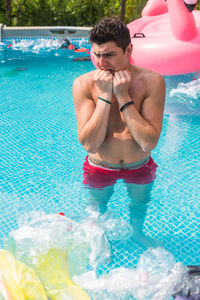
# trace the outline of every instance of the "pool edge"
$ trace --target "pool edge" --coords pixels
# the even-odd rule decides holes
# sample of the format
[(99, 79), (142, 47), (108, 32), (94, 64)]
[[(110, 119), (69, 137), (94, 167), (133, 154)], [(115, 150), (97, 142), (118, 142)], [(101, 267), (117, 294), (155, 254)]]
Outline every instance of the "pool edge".
[(55, 37), (59, 38), (65, 37), (76, 38), (89, 37), (89, 33), (91, 29), (91, 27), (87, 27), (65, 26), (55, 26), (23, 27), (7, 27), (6, 25), (0, 24), (0, 40), (1, 42), (3, 38), (16, 37), (39, 37), (37, 36), (44, 37)]

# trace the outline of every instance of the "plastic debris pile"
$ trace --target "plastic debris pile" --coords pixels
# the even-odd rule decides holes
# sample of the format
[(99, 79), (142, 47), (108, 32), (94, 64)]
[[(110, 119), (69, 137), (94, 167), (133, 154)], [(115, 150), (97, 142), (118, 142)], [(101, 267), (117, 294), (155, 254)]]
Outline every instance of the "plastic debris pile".
[(53, 40), (43, 39), (39, 39), (37, 40), (22, 40), (18, 42), (15, 42), (14, 40), (13, 44), (10, 44), (10, 48), (11, 48), (14, 50), (22, 51), (27, 52), (39, 53), (41, 50), (44, 51), (49, 52), (53, 50), (59, 49), (61, 46), (61, 40), (57, 39)]
[(78, 53), (84, 53), (89, 55), (89, 49), (84, 48), (83, 45), (87, 43), (89, 47), (89, 45), (85, 39), (81, 39), (77, 44), (77, 46), (73, 45), (68, 38), (62, 39), (51, 39), (39, 38), (37, 39), (23, 39), (19, 41), (14, 40), (10, 42), (6, 47), (6, 45), (2, 43), (0, 46), (5, 48), (14, 50), (15, 51), (20, 51), (24, 53), (35, 53), (35, 54), (51, 52), (55, 50), (63, 49), (68, 50), (73, 50), (73, 52)]
[[(169, 300), (173, 297), (197, 297), (200, 293), (200, 276), (191, 278), (191, 271), (180, 262), (176, 262), (173, 255), (161, 247), (147, 249), (141, 256), (135, 269), (120, 267), (98, 277), (96, 272), (98, 265), (111, 261), (111, 253), (109, 240), (126, 239), (130, 238), (132, 232), (130, 225), (123, 220), (115, 218), (110, 214), (101, 215), (97, 212), (88, 211), (89, 215), (85, 219), (78, 221), (71, 220), (62, 214), (54, 214), (46, 215), (40, 212), (33, 213), (22, 217), (19, 221), (19, 229), (11, 231), (8, 237), (4, 239), (4, 249), (0, 250), (0, 299), (13, 300), (45, 300), (49, 299), (54, 300), (104, 300), (121, 299), (126, 300), (130, 299), (147, 300)], [(118, 236), (114, 233), (121, 226)], [(187, 298), (191, 300), (200, 298)]]
[[(173, 299), (171, 298), (166, 298), (172, 296), (174, 289), (174, 284), (177, 283), (181, 284), (182, 278), (185, 273), (185, 267), (180, 262), (176, 263), (173, 255), (161, 247), (154, 249), (150, 248), (142, 254), (138, 262), (136, 269), (120, 268), (114, 270), (98, 279), (95, 273), (91, 272), (78, 276), (74, 276), (74, 281), (85, 289), (98, 292), (99, 297), (94, 299), (119, 299), (132, 299), (131, 296), (135, 299), (142, 300), (150, 300)], [(106, 290), (107, 298), (102, 298)], [(112, 298), (113, 294), (116, 297)]]

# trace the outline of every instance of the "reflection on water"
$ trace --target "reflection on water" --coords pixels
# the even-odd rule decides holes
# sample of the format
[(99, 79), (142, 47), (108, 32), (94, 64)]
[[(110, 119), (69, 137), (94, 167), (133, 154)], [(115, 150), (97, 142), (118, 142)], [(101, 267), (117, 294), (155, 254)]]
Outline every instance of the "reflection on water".
[(19, 67), (12, 69), (9, 71), (8, 71), (2, 73), (1, 71), (0, 77), (9, 77), (16, 76), (21, 72), (27, 71), (27, 68)]

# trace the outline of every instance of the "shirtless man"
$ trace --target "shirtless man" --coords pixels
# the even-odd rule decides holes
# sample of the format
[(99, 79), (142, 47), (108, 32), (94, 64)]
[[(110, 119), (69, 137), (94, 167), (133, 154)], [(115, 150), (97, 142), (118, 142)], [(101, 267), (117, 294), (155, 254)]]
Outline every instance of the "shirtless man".
[(157, 146), (162, 127), (165, 93), (165, 86), (163, 77), (155, 72), (130, 64), (130, 58), (135, 46), (131, 44), (129, 29), (116, 17), (102, 19), (91, 31), (90, 35), (94, 56), (94, 60), (97, 70), (84, 74), (75, 80), (73, 86), (73, 95), (77, 119), (78, 139), (88, 153), (83, 167), (84, 171), (84, 182), (90, 189), (91, 199), (97, 203), (100, 211), (104, 209), (107, 202), (114, 192), (114, 184), (117, 179), (123, 179), (127, 185), (127, 190), (130, 197), (131, 221), (133, 225), (136, 240), (141, 241), (142, 227), (145, 217), (153, 182), (155, 178), (156, 166), (150, 155), (152, 150)]

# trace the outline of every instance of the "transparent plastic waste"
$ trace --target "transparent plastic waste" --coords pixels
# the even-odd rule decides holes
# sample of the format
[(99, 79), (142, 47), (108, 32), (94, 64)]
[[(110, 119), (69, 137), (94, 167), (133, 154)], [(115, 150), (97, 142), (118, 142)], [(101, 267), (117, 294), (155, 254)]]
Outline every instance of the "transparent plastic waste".
[(111, 253), (110, 250), (110, 246), (106, 236), (103, 229), (91, 219), (86, 219), (81, 222), (76, 228), (74, 232), (74, 238), (77, 239), (83, 239), (89, 242), (90, 244), (90, 248), (91, 250), (89, 254), (89, 263), (91, 267), (95, 269), (98, 265), (102, 264), (110, 260)]
[(4, 240), (4, 246), (14, 254), (16, 258), (33, 268), (40, 279), (46, 291), (48, 297), (54, 300), (58, 300), (73, 299), (86, 300), (90, 299), (89, 295), (79, 286), (72, 281), (72, 276), (81, 274), (89, 269), (96, 268), (98, 264), (103, 263), (110, 258), (110, 247), (103, 229), (91, 220), (87, 219), (80, 222), (76, 222), (62, 215), (56, 214), (45, 215), (44, 213), (37, 212), (28, 214), (19, 220), (20, 228), (11, 232), (8, 238)]
[(187, 272), (185, 273), (183, 277), (182, 282), (180, 282), (175, 286), (174, 291), (175, 299), (183, 300), (186, 299), (195, 300), (199, 300), (200, 298), (200, 266), (188, 266), (187, 268)]
[(11, 300), (47, 300), (47, 296), (41, 282), (35, 272), (35, 271), (28, 267), (26, 265), (15, 259), (13, 255), (9, 252), (1, 249), (0, 252), (0, 299)]
[(176, 100), (181, 103), (186, 105), (187, 107), (191, 109), (195, 109), (199, 107), (200, 89), (200, 78), (197, 79), (187, 83), (181, 83), (183, 82), (178, 83), (178, 85), (176, 89), (172, 89), (170, 92), (170, 96), (172, 97), (176, 97)]
[(4, 63), (6, 59), (5, 50), (6, 49), (5, 44), (0, 42), (0, 63)]
[(4, 247), (14, 253), (15, 257), (20, 260), (31, 265), (37, 264), (38, 257), (47, 253), (49, 249), (56, 247), (66, 251), (68, 247), (70, 247), (72, 240), (72, 229), (74, 225), (73, 221), (58, 214), (45, 215), (42, 213), (37, 213), (33, 213), (28, 216), (24, 216), (24, 225), (23, 221), (19, 220), (20, 227), (16, 230), (11, 231), (8, 238), (4, 239)]
[(165, 300), (172, 299), (173, 291), (175, 285), (181, 282), (186, 270), (184, 266), (180, 262), (176, 263), (173, 255), (161, 247), (155, 248), (150, 248), (142, 254), (138, 262), (136, 269), (118, 268), (111, 271), (110, 273), (97, 278), (95, 271), (85, 273), (80, 276), (74, 276), (73, 279), (76, 283), (90, 291), (101, 293), (104, 291), (112, 295), (116, 294), (120, 297), (124, 294), (124, 300), (133, 298), (139, 300)]
[(138, 274), (138, 277), (142, 279), (142, 284), (145, 288), (144, 290), (138, 289), (135, 294), (137, 299), (153, 299), (151, 300), (167, 299), (167, 297), (171, 297), (173, 294), (174, 286), (180, 282), (181, 282), (186, 270), (185, 266), (180, 262), (176, 262), (176, 261), (173, 255), (162, 247), (159, 247), (155, 249), (151, 248), (144, 252), (141, 256), (138, 262), (136, 270)]
[[(38, 262), (38, 258), (45, 255), (50, 248), (58, 248), (67, 253), (69, 264), (70, 275), (80, 274), (86, 271), (88, 264), (94, 269), (99, 264), (106, 262), (110, 257), (110, 247), (108, 241), (102, 228), (92, 220), (88, 219), (83, 220), (80, 222), (76, 222), (62, 215), (56, 214), (52, 214), (46, 215), (41, 212), (36, 212), (23, 217), (19, 220), (20, 228), (11, 232), (8, 239), (5, 239), (4, 244), (5, 248), (14, 253), (16, 258), (32, 266)], [(77, 265), (77, 258), (79, 263)]]
[[(91, 299), (84, 289), (88, 290), (93, 300), (129, 300), (133, 299), (142, 300), (158, 300), (185, 299), (189, 299), (193, 300), (200, 299), (200, 268), (194, 266), (186, 267), (181, 263), (176, 261), (173, 255), (162, 247), (154, 248), (150, 248), (141, 255), (135, 269), (127, 268), (117, 268), (108, 273), (97, 278), (96, 267), (110, 260), (110, 247), (107, 238), (110, 235), (111, 240), (117, 238), (115, 230), (118, 225), (117, 221), (112, 223), (114, 219), (119, 221), (119, 219), (108, 213), (101, 215), (96, 211), (90, 209), (86, 218), (82, 220), (72, 220), (62, 215), (56, 214), (45, 215), (43, 212), (36, 212), (22, 216), (19, 221), (19, 229), (12, 231), (9, 236), (4, 242), (6, 249), (10, 250), (16, 257), (11, 256), (15, 261), (16, 258), (24, 263), (23, 266), (29, 270), (33, 269), (39, 281), (43, 286), (47, 297), (53, 300), (87, 300)], [(1, 256), (0, 258), (0, 299), (8, 299), (10, 290), (5, 285), (5, 273), (2, 277)], [(124, 238), (131, 234), (131, 230), (128, 229)], [(16, 300), (26, 299), (21, 296)], [(126, 223), (125, 221), (124, 228), (128, 228)], [(8, 293), (7, 298), (3, 294)]]
[(63, 41), (59, 39), (39, 39), (35, 40), (23, 40), (19, 42), (13, 42), (12, 49), (18, 51), (28, 52), (30, 51), (34, 53), (38, 53), (42, 51), (49, 52), (52, 50), (56, 50), (60, 48), (62, 44)]
[(190, 297), (182, 296), (177, 296), (173, 299), (178, 300), (199, 300), (200, 298), (200, 296), (196, 297), (192, 297), (188, 296)]
[(90, 219), (93, 219), (95, 223), (97, 223), (105, 232), (108, 239), (111, 240), (116, 241), (121, 240), (125, 240), (129, 239), (132, 235), (133, 233), (133, 229), (131, 225), (122, 218), (119, 218), (115, 216), (112, 212), (106, 212), (102, 214), (96, 210), (91, 206), (87, 207), (86, 211), (88, 214)]

